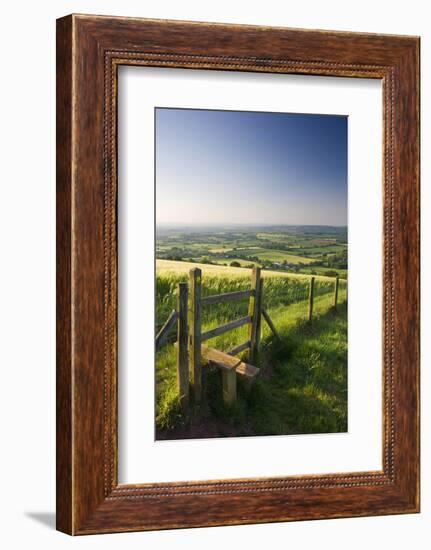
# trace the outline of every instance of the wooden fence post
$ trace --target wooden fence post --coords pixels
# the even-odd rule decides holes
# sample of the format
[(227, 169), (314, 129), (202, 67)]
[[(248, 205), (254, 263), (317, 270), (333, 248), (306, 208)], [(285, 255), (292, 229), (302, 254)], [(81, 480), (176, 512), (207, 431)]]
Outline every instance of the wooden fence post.
[(263, 280), (264, 279), (260, 278), (259, 290), (258, 294), (257, 313), (257, 317), (256, 340), (256, 350), (258, 351), (260, 348), (261, 335), (262, 315), (263, 293)]
[(251, 318), (250, 327), (250, 344), (249, 361), (253, 363), (257, 354), (259, 342), (259, 337), (258, 333), (260, 329), (260, 295), (261, 287), (260, 282), (261, 268), (257, 266), (254, 266), (252, 271), (251, 284), (251, 288), (254, 292), (252, 296), (250, 296), (248, 314)]
[(315, 278), (314, 276), (310, 278), (309, 297), (309, 303), (308, 316), (308, 320), (311, 324), (312, 320), (313, 312), (314, 290), (314, 286)]
[(224, 403), (229, 406), (233, 405), (236, 401), (237, 395), (237, 376), (236, 371), (233, 367), (232, 369), (222, 369), (222, 377), (223, 399)]
[(202, 274), (200, 268), (194, 268), (190, 270), (189, 277), (189, 329), (190, 333), (189, 342), (189, 374), (191, 383), (193, 388), (193, 392), (195, 403), (199, 404), (202, 396), (202, 379), (201, 356), (201, 282)]
[(338, 296), (339, 284), (339, 277), (336, 277), (335, 281), (334, 296), (334, 307), (336, 311), (337, 309)]
[(189, 376), (188, 353), (188, 286), (186, 282), (180, 282), (177, 287), (178, 291), (177, 298), (178, 326), (177, 337), (177, 379), (178, 391), (181, 405), (183, 409), (187, 409), (189, 402)]

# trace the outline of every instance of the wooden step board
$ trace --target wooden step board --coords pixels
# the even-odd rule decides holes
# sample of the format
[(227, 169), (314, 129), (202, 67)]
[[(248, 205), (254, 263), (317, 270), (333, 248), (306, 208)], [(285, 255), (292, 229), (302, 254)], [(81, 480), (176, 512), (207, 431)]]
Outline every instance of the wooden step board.
[(236, 400), (237, 395), (236, 378), (237, 374), (244, 377), (249, 380), (252, 380), (259, 372), (258, 368), (241, 361), (239, 359), (218, 350), (202, 345), (201, 348), (201, 354), (202, 358), (211, 364), (221, 369), (223, 390), (223, 399), (226, 405), (232, 405)]
[(244, 362), (233, 356), (221, 351), (202, 345), (201, 348), (201, 354), (202, 358), (222, 369), (230, 370), (235, 369), (236, 373), (247, 378), (254, 378), (259, 372), (259, 368)]

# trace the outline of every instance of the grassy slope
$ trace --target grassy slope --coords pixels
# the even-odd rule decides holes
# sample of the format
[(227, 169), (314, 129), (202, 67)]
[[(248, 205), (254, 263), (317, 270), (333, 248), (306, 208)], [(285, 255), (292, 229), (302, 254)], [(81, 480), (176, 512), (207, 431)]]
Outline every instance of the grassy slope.
[[(175, 355), (173, 346), (167, 346), (157, 355), (157, 414), (158, 438), (219, 437), (227, 436), (341, 432), (347, 430), (347, 308), (345, 303), (340, 305), (337, 315), (332, 311), (332, 295), (323, 295), (315, 298), (315, 318), (311, 327), (305, 321), (307, 313), (307, 301), (301, 302), (292, 305), (272, 308), (269, 312), (282, 338), (282, 343), (275, 342), (264, 324), (261, 352), (257, 364), (261, 368), (261, 372), (248, 395), (240, 385), (237, 404), (229, 410), (224, 407), (221, 397), (221, 377), (218, 371), (208, 372), (206, 382), (208, 399), (199, 416), (192, 413), (185, 419), (179, 414), (176, 395)], [(211, 345), (219, 349), (227, 350), (234, 345), (247, 339), (247, 326), (209, 341)], [(340, 301), (346, 299), (345, 289), (340, 292)]]

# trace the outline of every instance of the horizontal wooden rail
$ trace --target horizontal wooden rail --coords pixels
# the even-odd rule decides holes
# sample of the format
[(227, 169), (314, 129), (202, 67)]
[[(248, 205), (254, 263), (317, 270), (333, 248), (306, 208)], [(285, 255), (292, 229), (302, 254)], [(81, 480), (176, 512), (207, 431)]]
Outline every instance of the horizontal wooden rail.
[(206, 305), (225, 302), (232, 301), (240, 300), (241, 299), (248, 298), (254, 294), (254, 290), (245, 290), (243, 291), (238, 291), (204, 297), (201, 301), (202, 305)]
[(269, 327), (278, 340), (280, 340), (280, 337), (268, 313), (265, 308), (262, 308), (262, 314)]
[(158, 333), (156, 337), (155, 346), (157, 352), (163, 344), (166, 343), (169, 333), (173, 328), (178, 318), (178, 314), (176, 310), (173, 310), (168, 318)]
[(241, 318), (215, 328), (201, 334), (201, 341), (204, 341), (214, 337), (218, 336), (227, 332), (234, 329), (238, 328), (251, 322), (251, 316), (247, 316), (242, 318)]
[(250, 340), (247, 341), (235, 347), (228, 352), (228, 354), (234, 356), (240, 353), (245, 350), (250, 348), (251, 343)]

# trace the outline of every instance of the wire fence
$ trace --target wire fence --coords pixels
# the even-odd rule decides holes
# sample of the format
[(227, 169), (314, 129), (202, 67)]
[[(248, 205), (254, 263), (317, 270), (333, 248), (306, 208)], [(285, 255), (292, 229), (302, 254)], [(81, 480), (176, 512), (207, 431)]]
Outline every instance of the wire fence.
[[(262, 274), (263, 284), (263, 306), (269, 310), (304, 302), (304, 314), (307, 310), (310, 294), (310, 282), (312, 277), (299, 277), (265, 276), (264, 270)], [(156, 323), (159, 328), (175, 307), (177, 287), (178, 283), (187, 281), (187, 274), (175, 273), (165, 273), (156, 277)], [(250, 289), (250, 276), (223, 277), (212, 275), (205, 275), (202, 279), (202, 297), (238, 291)], [(210, 326), (218, 320), (247, 315), (248, 302), (246, 299), (237, 302), (223, 303), (215, 307), (207, 306), (202, 313), (202, 324)], [(313, 290), (313, 297), (318, 307), (320, 297), (334, 295), (335, 283), (336, 279), (322, 279), (314, 277)], [(338, 298), (339, 303), (347, 299), (347, 280), (339, 279)]]
[[(252, 364), (258, 356), (262, 339), (268, 343), (269, 329), (276, 340), (281, 341), (281, 336), (296, 326), (299, 320), (308, 321), (308, 327), (314, 322), (315, 317), (332, 309), (337, 313), (339, 303), (347, 298), (347, 282), (337, 278), (329, 279), (311, 277), (296, 277), (264, 276), (259, 268), (253, 268), (251, 277), (236, 277), (204, 276), (199, 268), (190, 269), (188, 283), (182, 274), (164, 274), (156, 278), (156, 351), (163, 353), (163, 346), (174, 350), (177, 369), (177, 388), (182, 408), (188, 408), (190, 387), (196, 403), (200, 402), (202, 395), (202, 357), (221, 370), (223, 381), (223, 399), (227, 405), (236, 402), (236, 375), (241, 374), (250, 378), (256, 376), (260, 369)], [(234, 356), (246, 351), (247, 363), (235, 361)], [(202, 343), (211, 340), (211, 348)]]

